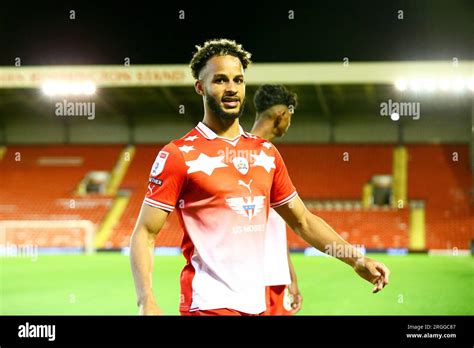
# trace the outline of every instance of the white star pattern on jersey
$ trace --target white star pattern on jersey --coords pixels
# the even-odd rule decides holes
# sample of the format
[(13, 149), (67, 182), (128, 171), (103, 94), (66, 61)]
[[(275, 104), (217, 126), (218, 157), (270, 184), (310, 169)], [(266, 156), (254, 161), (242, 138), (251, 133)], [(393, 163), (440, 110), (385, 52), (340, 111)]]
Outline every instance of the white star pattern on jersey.
[(226, 199), (226, 201), (231, 208), (240, 215), (246, 217), (250, 220), (260, 212), (261, 212), (264, 206), (264, 201), (266, 197), (264, 196), (256, 196), (254, 197), (245, 197), (247, 198), (242, 197), (232, 198)]
[(268, 149), (270, 149), (272, 145), (271, 144), (270, 142), (266, 142), (262, 144), (262, 146)]
[(252, 166), (260, 166), (264, 168), (268, 173), (270, 172), (272, 168), (276, 168), (275, 163), (275, 157), (266, 155), (262, 149), (259, 155), (257, 155), (251, 154), (251, 155), (255, 161)]
[(179, 146), (179, 150), (183, 152), (188, 153), (191, 151), (195, 150), (194, 147), (195, 146), (190, 146), (184, 145), (180, 147)]
[(193, 141), (197, 139), (199, 137), (197, 136), (190, 136), (186, 138), (185, 137), (184, 141)]
[(216, 168), (222, 168), (228, 166), (222, 162), (225, 156), (220, 156), (210, 157), (203, 153), (202, 152), (196, 160), (188, 161), (185, 162), (188, 167), (189, 167), (187, 173), (189, 174), (201, 171), (205, 173), (210, 176)]

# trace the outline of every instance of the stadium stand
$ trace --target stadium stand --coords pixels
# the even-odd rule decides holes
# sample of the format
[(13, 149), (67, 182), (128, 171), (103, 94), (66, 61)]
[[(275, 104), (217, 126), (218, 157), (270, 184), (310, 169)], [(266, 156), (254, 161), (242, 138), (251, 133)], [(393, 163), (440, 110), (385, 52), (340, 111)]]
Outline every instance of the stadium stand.
[[(0, 220), (19, 220), (23, 221), (34, 220), (87, 220), (97, 225), (102, 221), (113, 199), (112, 197), (95, 195), (77, 196), (74, 192), (76, 187), (82, 179), (89, 171), (96, 170), (110, 171), (113, 166), (122, 147), (121, 145), (107, 146), (40, 146), (9, 146), (3, 159), (0, 163)], [(63, 236), (45, 238), (45, 246), (63, 246)], [(22, 239), (15, 242), (19, 244), (26, 241)]]
[[(74, 145), (70, 146), (10, 146), (0, 164), (0, 220), (88, 220), (97, 225), (103, 220), (114, 197), (100, 195), (76, 196), (73, 190), (90, 170), (111, 170), (123, 146)], [(408, 145), (408, 196), (410, 200), (421, 200), (425, 202), (426, 212), (426, 245), (428, 249), (467, 249), (473, 234), (474, 220), (469, 200), (470, 176), (467, 145), (421, 145)], [(375, 145), (314, 145), (279, 144), (278, 148), (285, 160), (292, 179), (301, 197), (309, 202), (316, 200), (360, 200), (362, 187), (374, 174), (390, 174), (392, 164), (392, 146), (383, 144)], [(312, 206), (311, 210), (326, 220), (350, 242), (377, 249), (407, 247), (408, 241), (409, 209), (362, 209), (358, 206), (324, 208)], [(106, 244), (106, 248), (118, 248), (127, 246), (147, 187), (147, 179), (151, 165), (162, 145), (137, 145), (135, 156), (120, 186), (120, 190), (130, 191), (130, 201), (124, 213)], [(173, 212), (158, 237), (157, 246), (178, 246), (181, 241), (182, 233), (177, 216)], [(304, 248), (306, 243), (289, 230), (288, 236), (290, 248)]]

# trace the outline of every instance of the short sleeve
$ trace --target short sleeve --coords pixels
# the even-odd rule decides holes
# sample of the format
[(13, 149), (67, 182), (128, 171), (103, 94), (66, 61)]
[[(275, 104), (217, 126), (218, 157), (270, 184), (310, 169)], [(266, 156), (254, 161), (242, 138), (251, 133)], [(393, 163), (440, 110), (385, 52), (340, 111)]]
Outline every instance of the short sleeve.
[(187, 174), (186, 169), (182, 155), (175, 144), (170, 143), (161, 150), (156, 157), (151, 169), (148, 188), (144, 201), (145, 204), (171, 212), (173, 211), (185, 183)]
[(270, 205), (273, 209), (287, 203), (297, 196), (296, 190), (289, 176), (287, 169), (283, 160), (280, 154), (276, 148), (274, 148), (275, 152), (275, 165), (276, 167), (271, 190)]

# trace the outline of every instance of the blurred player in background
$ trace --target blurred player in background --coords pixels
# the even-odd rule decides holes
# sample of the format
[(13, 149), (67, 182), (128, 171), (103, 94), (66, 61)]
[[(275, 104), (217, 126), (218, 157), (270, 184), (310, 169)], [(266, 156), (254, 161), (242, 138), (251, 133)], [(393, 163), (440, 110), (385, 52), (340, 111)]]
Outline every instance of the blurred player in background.
[[(286, 223), (274, 209), (270, 208), (265, 239), (265, 279), (267, 308), (263, 315), (288, 315), (296, 313), (301, 309), (302, 299), (298, 286), (296, 274), (291, 259), (287, 244), (286, 229)], [(288, 91), (283, 85), (263, 85), (255, 92), (254, 105), (257, 113), (255, 122), (251, 133), (271, 142), (275, 137), (283, 137), (290, 127), (292, 115), (297, 105), (297, 97), (295, 93)]]
[[(153, 293), (152, 278), (155, 238), (163, 226), (170, 212), (176, 208), (184, 232), (182, 249), (186, 264), (181, 274), (181, 290), (180, 311), (182, 315), (261, 315), (266, 309), (264, 274), (265, 232), (270, 207), (276, 209), (294, 231), (312, 246), (335, 256), (349, 265), (363, 278), (375, 285), (373, 292), (379, 292), (388, 282), (389, 271), (383, 264), (363, 256), (321, 219), (308, 211), (298, 196), (279, 153), (271, 143), (243, 131), (239, 124), (245, 100), (245, 88), (244, 71), (250, 63), (250, 54), (233, 41), (223, 39), (206, 42), (202, 48), (198, 46), (190, 64), (195, 82), (195, 90), (203, 98), (204, 110), (203, 121), (182, 138), (171, 142), (159, 152), (151, 170), (148, 189), (131, 240), (131, 262), (140, 314), (161, 314)], [(335, 250), (327, 250), (328, 246), (333, 246)]]

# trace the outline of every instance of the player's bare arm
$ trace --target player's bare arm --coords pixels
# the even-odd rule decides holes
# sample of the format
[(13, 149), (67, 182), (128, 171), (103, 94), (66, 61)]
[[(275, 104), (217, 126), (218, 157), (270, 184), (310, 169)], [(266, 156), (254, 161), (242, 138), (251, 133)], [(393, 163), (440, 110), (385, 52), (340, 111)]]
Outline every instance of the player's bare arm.
[(307, 242), (319, 250), (328, 253), (328, 247), (329, 246), (335, 246), (336, 250), (350, 251), (349, 252), (337, 253), (331, 247), (329, 250), (333, 251), (333, 255), (353, 268), (358, 275), (375, 285), (373, 292), (375, 293), (381, 290), (388, 284), (390, 271), (384, 264), (366, 257), (361, 254), (338, 234), (322, 219), (311, 213), (305, 206), (299, 197), (296, 197), (290, 202), (275, 209), (285, 220), (292, 229)]
[(152, 284), (152, 279), (155, 239), (158, 233), (164, 224), (169, 213), (163, 210), (143, 204), (135, 227), (131, 239), (131, 247), (130, 252), (132, 272), (134, 278), (137, 296), (137, 301), (139, 308), (139, 313), (145, 315), (162, 314), (154, 299)]

